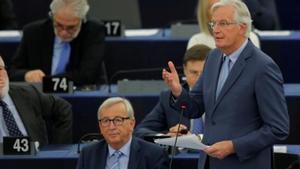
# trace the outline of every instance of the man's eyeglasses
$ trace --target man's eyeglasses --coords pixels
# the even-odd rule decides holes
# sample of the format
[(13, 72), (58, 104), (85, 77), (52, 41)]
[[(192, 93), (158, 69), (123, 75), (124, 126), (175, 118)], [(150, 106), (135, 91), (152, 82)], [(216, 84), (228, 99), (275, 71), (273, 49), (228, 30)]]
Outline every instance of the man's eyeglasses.
[(77, 31), (77, 29), (81, 26), (81, 22), (78, 24), (70, 26), (65, 26), (61, 24), (54, 21), (53, 26), (54, 24), (54, 26), (58, 31), (62, 31), (65, 30), (66, 32), (73, 33), (76, 31)]
[(230, 26), (228, 25), (233, 25), (238, 23), (236, 22), (229, 22), (225, 20), (222, 20), (218, 22), (214, 21), (210, 21), (208, 24), (211, 29), (214, 29), (216, 25), (217, 26), (221, 28), (224, 28)]
[(112, 123), (116, 126), (121, 126), (124, 122), (126, 120), (130, 119), (130, 117), (120, 117), (118, 116), (112, 119), (106, 118), (104, 118), (99, 120), (100, 124), (104, 127), (106, 127), (110, 125), (110, 122), (114, 122)]

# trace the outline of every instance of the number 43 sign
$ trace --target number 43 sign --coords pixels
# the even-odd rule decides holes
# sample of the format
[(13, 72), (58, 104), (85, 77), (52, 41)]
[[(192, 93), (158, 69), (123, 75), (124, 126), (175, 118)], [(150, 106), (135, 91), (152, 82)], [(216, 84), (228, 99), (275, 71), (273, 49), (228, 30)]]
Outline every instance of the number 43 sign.
[(29, 137), (3, 137), (3, 154), (6, 155), (30, 155), (31, 153), (31, 146)]

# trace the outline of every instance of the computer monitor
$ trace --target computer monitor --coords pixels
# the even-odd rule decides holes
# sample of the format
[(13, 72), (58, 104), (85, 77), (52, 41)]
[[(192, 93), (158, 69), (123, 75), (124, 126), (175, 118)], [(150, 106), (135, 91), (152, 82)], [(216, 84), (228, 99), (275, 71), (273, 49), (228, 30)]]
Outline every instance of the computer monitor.
[(136, 29), (141, 28), (141, 24), (139, 7), (138, 0), (88, 0), (90, 5), (90, 10), (87, 16), (91, 19), (95, 19), (100, 21), (105, 20), (120, 20), (125, 29)]

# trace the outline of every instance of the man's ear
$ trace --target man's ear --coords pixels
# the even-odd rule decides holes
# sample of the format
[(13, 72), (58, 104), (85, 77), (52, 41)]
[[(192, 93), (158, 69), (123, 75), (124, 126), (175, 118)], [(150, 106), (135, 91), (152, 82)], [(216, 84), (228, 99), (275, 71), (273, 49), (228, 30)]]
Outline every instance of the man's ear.
[(245, 23), (241, 23), (239, 24), (240, 26), (240, 30), (242, 31), (240, 31), (242, 35), (245, 35), (247, 31), (248, 25)]

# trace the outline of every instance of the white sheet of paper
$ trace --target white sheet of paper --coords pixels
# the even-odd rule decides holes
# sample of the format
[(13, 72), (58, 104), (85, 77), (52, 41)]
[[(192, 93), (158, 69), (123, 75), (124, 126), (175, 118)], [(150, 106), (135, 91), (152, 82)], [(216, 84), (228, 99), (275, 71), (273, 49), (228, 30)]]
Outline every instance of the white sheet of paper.
[[(192, 135), (186, 135), (180, 136), (178, 137), (176, 146), (178, 147), (194, 149), (198, 150), (202, 150), (208, 147), (208, 146), (202, 143), (201, 140), (200, 136), (196, 136), (195, 134), (190, 134)], [(159, 144), (164, 145), (174, 146), (175, 141), (175, 137), (171, 137), (173, 138), (154, 139), (155, 143)]]

